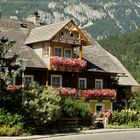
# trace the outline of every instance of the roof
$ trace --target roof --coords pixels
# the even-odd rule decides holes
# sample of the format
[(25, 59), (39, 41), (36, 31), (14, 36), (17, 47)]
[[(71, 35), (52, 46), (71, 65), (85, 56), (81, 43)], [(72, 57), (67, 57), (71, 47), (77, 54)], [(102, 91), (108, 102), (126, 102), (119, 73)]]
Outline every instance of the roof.
[(140, 86), (139, 84), (132, 76), (122, 64), (116, 57), (109, 53), (108, 53), (110, 56), (112, 60), (115, 60), (113, 61), (117, 64), (115, 65), (119, 65), (117, 66), (126, 74), (123, 74), (123, 75), (119, 77), (118, 83), (119, 85), (130, 86)]
[(105, 50), (95, 41), (93, 45), (94, 46), (87, 46), (83, 48), (83, 57), (88, 61), (89, 65), (88, 71), (93, 71), (107, 72), (114, 73), (118, 74), (119, 77), (118, 84), (124, 86), (140, 86), (138, 83), (127, 70), (116, 57), (111, 54)]
[(52, 39), (58, 32), (71, 22), (73, 23), (73, 24), (81, 35), (82, 37), (83, 35), (83, 37), (87, 43), (89, 43), (87, 38), (83, 33), (78, 27), (75, 23), (73, 19), (69, 19), (71, 20), (67, 20), (62, 22), (46, 25), (44, 25), (40, 27), (37, 27), (33, 29), (31, 29), (29, 36), (27, 38), (25, 43), (26, 45), (29, 44), (35, 43), (43, 41), (48, 41)]
[(23, 58), (28, 60), (27, 63), (27, 67), (34, 67), (39, 68), (37, 67), (45, 68), (46, 66), (43, 62), (35, 53), (31, 48), (25, 45), (24, 44), (24, 43), (26, 39), (30, 29), (28, 28), (23, 28), (21, 27), (21, 23), (20, 23), (17, 21), (13, 20), (1, 19), (0, 22), (0, 38), (3, 37), (5, 37), (11, 40), (15, 40), (16, 42), (13, 46), (11, 50), (12, 50), (9, 54), (8, 52), (8, 56), (13, 56), (14, 54), (18, 54), (20, 58)]
[[(105, 50), (99, 45), (97, 41), (88, 34), (86, 34), (86, 35), (92, 44), (93, 45), (83, 47), (83, 58), (87, 60), (88, 62), (88, 71), (100, 72), (115, 73), (121, 75), (121, 76), (119, 79), (119, 83), (120, 85), (131, 86), (139, 86), (139, 85), (129, 72), (126, 69), (117, 58)], [(12, 48), (12, 51), (7, 55), (14, 55), (15, 53), (19, 55), (20, 57), (28, 60), (27, 63), (27, 67), (40, 68), (47, 68), (47, 67), (42, 60), (38, 56), (34, 51), (33, 49), (23, 44), (27, 41), (29, 37), (28, 34), (31, 33), (29, 28), (25, 28), (21, 27), (21, 23), (17, 22), (19, 21), (7, 20), (0, 20), (0, 30), (1, 32), (0, 37), (2, 37), (3, 36), (13, 40), (16, 40), (16, 42)], [(59, 29), (57, 28), (52, 28), (52, 24), (50, 27), (48, 24), (50, 30), (49, 37), (43, 34), (42, 37), (45, 36), (45, 38), (51, 38), (56, 32), (57, 29), (57, 31), (64, 26), (68, 22), (61, 22), (63, 23), (53, 24), (53, 25), (57, 27), (60, 25), (61, 26)], [(45, 29), (46, 27), (42, 26), (44, 27), (40, 27), (40, 28)], [(51, 31), (52, 30), (54, 29), (55, 30), (52, 34)], [(41, 40), (40, 36), (39, 38), (36, 38)]]
[(83, 54), (84, 60), (85, 58), (88, 62), (88, 71), (98, 71), (102, 72), (115, 73), (123, 73), (125, 72), (121, 70), (114, 62), (108, 54), (107, 51), (106, 51), (95, 41), (94, 45), (83, 47)]

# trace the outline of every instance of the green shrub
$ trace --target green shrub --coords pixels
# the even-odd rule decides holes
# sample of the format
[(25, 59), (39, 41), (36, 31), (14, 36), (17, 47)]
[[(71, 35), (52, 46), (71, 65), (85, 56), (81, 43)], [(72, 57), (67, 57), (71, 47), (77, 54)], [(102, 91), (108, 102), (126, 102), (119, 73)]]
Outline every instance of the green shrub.
[(51, 87), (45, 88), (39, 87), (36, 85), (32, 87), (30, 87), (30, 90), (28, 92), (28, 97), (29, 95), (28, 102), (25, 106), (25, 110), (24, 112), (26, 120), (27, 125), (32, 126), (43, 126), (48, 124), (49, 123), (53, 122), (59, 118), (60, 110), (61, 109), (60, 104), (61, 99), (60, 95), (54, 92)]
[(139, 111), (140, 109), (140, 92), (136, 92), (138, 93), (134, 93), (133, 96), (129, 101), (129, 108), (134, 109)]
[(17, 114), (13, 114), (9, 112), (7, 112), (4, 108), (0, 108), (0, 126), (5, 124), (6, 125), (10, 126), (17, 125), (21, 125), (22, 126), (24, 122), (24, 117), (22, 115), (15, 113)]
[(127, 124), (130, 122), (138, 122), (140, 120), (140, 116), (139, 112), (138, 112), (134, 110), (127, 109), (120, 111), (121, 112), (115, 111), (112, 113), (112, 117), (111, 121), (114, 125), (114, 122), (116, 124), (117, 122), (118, 125)]
[(23, 130), (22, 126), (20, 125), (14, 125), (11, 127), (8, 125), (2, 125), (0, 128), (0, 136), (18, 136), (22, 134)]
[(74, 98), (70, 96), (66, 96), (66, 98), (65, 96), (61, 104), (62, 106), (62, 112), (64, 117), (71, 117), (75, 118), (73, 117), (82, 118), (86, 118), (89, 114), (89, 112), (85, 102), (83, 100), (77, 99)]

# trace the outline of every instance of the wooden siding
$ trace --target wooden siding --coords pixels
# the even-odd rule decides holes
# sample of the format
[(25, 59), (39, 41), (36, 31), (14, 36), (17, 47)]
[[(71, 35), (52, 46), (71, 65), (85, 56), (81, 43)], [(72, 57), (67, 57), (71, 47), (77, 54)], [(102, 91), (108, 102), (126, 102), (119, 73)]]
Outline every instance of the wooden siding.
[(93, 74), (82, 72), (84, 73), (70, 72), (50, 71), (49, 74), (49, 86), (50, 84), (50, 78), (51, 74), (62, 75), (62, 86), (65, 87), (70, 87), (78, 89), (78, 86), (79, 78), (87, 78), (87, 89), (94, 89), (95, 87), (95, 79), (103, 79), (103, 88), (111, 88), (111, 83), (110, 85), (111, 81), (110, 76), (105, 74), (103, 75), (104, 74), (100, 75), (95, 73)]
[(64, 29), (64, 28), (59, 32), (58, 32), (52, 40), (53, 42), (57, 42), (70, 44), (81, 45), (81, 40), (79, 40), (80, 38), (79, 37), (79, 33), (75, 31), (69, 31), (68, 29)]
[[(104, 89), (109, 88), (111, 88), (111, 82), (110, 75), (104, 73), (104, 74), (95, 73), (85, 72), (79, 72), (81, 73), (76, 72), (72, 72), (56, 71), (50, 71), (46, 69), (39, 69), (27, 68), (25, 72), (25, 75), (33, 75), (34, 77), (34, 81), (38, 82), (41, 85), (46, 85), (46, 82), (48, 82), (48, 85), (51, 85), (51, 75), (62, 75), (62, 86), (65, 87), (69, 87), (78, 89), (79, 84), (78, 81), (79, 83), (79, 78), (86, 78), (87, 80), (87, 89), (94, 89), (95, 87), (95, 79), (103, 79), (103, 87)], [(21, 78), (19, 75), (16, 80), (16, 84), (21, 84)]]

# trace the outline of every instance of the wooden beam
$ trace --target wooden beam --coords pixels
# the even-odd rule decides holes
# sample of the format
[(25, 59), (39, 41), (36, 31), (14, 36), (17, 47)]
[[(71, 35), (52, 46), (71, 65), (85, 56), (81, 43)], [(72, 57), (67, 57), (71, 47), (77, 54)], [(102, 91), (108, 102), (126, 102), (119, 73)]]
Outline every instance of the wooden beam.
[(79, 58), (81, 61), (83, 56), (82, 55), (82, 46), (80, 46), (79, 57)]
[(53, 56), (53, 47), (51, 41), (50, 44), (50, 57)]
[(82, 37), (84, 41), (85, 41), (87, 45), (90, 45), (91, 44), (89, 40), (84, 34), (78, 27), (74, 20), (71, 20), (71, 21), (79, 33)]

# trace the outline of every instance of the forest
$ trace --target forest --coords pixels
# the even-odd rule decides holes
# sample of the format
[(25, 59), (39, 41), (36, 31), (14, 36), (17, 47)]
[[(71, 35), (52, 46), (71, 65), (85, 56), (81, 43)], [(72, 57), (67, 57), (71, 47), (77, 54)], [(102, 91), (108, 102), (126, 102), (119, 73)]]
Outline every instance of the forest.
[(108, 37), (99, 41), (100, 45), (105, 49), (111, 53), (119, 59), (122, 63), (128, 70), (139, 83), (140, 83), (140, 29), (137, 29), (136, 31), (124, 34), (125, 35), (120, 35)]

